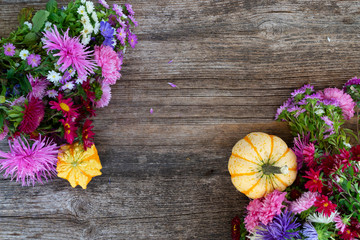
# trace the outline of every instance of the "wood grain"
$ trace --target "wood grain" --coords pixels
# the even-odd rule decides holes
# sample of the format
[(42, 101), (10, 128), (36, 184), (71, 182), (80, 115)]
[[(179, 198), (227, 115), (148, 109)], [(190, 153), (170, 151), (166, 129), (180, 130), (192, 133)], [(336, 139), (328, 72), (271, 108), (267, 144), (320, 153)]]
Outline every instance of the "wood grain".
[[(291, 139), (286, 124), (274, 122), (273, 118), (277, 107), (287, 98), (292, 90), (306, 83), (313, 83), (317, 89), (332, 86), (340, 87), (348, 79), (358, 74), (360, 50), (358, 29), (360, 25), (360, 1), (260, 0), (204, 0), (200, 1), (184, 0), (131, 0), (139, 25), (135, 32), (140, 39), (136, 49), (129, 50), (122, 73), (124, 77), (112, 88), (112, 99), (108, 108), (99, 110), (95, 121), (96, 143), (103, 165), (102, 176), (94, 178), (85, 191), (79, 188), (72, 189), (66, 181), (57, 179), (44, 185), (26, 188), (8, 180), (0, 180), (0, 239), (230, 239), (230, 221), (236, 214), (241, 215), (248, 200), (232, 186), (227, 169), (227, 162), (234, 144), (251, 131), (262, 131), (280, 136), (291, 145)], [(46, 0), (0, 0), (1, 36), (5, 36), (16, 27), (16, 16), (22, 7), (29, 6), (40, 9), (45, 7)], [(7, 150), (6, 143), (1, 142), (0, 149)], [(169, 82), (176, 84), (177, 88), (169, 87)], [(149, 113), (150, 108), (154, 108), (154, 114)], [(354, 127), (354, 120), (347, 125)]]

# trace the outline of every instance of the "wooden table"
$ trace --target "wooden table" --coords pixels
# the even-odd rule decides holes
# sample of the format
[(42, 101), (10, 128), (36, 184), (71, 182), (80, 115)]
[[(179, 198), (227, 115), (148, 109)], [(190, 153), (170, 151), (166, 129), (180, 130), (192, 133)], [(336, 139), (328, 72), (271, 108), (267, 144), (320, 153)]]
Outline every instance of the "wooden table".
[[(136, 49), (128, 51), (122, 79), (112, 88), (112, 99), (109, 107), (99, 110), (95, 121), (96, 143), (103, 165), (102, 176), (94, 178), (85, 190), (78, 187), (74, 189), (64, 179), (57, 179), (44, 185), (24, 187), (8, 180), (0, 180), (0, 239), (209, 239), (230, 239), (230, 221), (236, 214), (241, 215), (248, 200), (232, 186), (227, 169), (227, 163), (233, 145), (248, 133), (254, 131), (262, 131), (280, 136), (291, 145), (291, 138), (286, 124), (278, 123), (273, 120), (276, 109), (289, 95), (292, 90), (306, 83), (313, 83), (317, 89), (332, 86), (341, 87), (346, 80), (358, 74), (360, 67), (360, 2), (353, 1), (259, 0), (151, 0), (132, 0), (132, 4), (140, 26), (136, 29), (139, 39)], [(0, 14), (1, 22), (0, 35), (4, 37), (17, 26), (16, 16), (22, 7), (31, 6), (37, 9), (45, 8), (45, 0), (0, 0)], [(7, 144), (3, 141), (0, 148), (5, 151)], [(168, 82), (176, 84), (178, 88), (172, 88)]]

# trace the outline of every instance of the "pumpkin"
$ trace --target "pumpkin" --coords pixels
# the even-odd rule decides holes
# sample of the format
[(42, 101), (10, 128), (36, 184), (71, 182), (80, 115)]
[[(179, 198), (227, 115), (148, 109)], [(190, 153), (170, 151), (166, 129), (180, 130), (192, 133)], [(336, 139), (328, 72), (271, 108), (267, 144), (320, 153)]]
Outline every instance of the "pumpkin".
[(296, 156), (293, 152), (282, 139), (276, 136), (260, 132), (254, 132), (249, 134), (235, 144), (232, 150), (232, 154), (229, 160), (228, 167), (231, 177), (232, 182), (236, 188), (250, 198), (260, 198), (275, 190), (283, 191), (295, 181), (297, 173), (297, 165)]

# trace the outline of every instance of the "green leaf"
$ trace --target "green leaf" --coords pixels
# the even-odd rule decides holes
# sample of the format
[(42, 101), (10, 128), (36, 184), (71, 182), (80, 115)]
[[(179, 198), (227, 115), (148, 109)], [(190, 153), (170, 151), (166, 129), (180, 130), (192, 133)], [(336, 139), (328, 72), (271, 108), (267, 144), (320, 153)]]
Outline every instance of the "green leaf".
[(46, 10), (49, 12), (56, 12), (57, 8), (57, 4), (56, 0), (49, 0), (49, 1), (46, 6)]
[(39, 32), (40, 30), (44, 25), (46, 20), (47, 20), (50, 13), (48, 11), (44, 10), (41, 10), (37, 12), (32, 19), (33, 25), (32, 31), (35, 32)]
[(26, 77), (22, 78), (21, 78), (19, 82), (20, 85), (22, 90), (27, 93), (31, 91), (32, 89), (32, 87), (30, 83)]
[(35, 33), (33, 32), (29, 32), (27, 35), (26, 33), (23, 43), (29, 45), (35, 42), (36, 42), (37, 37)]
[(5, 119), (3, 115), (1, 113), (0, 116), (0, 132), (4, 124), (4, 119)]

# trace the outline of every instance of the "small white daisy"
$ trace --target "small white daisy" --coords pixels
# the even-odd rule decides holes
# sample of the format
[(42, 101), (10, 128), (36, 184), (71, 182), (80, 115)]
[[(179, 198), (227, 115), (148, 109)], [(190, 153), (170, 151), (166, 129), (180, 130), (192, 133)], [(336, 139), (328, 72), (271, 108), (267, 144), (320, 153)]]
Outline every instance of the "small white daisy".
[(70, 69), (67, 70), (71, 77), (75, 77), (74, 76), (76, 72), (76, 70), (70, 68)]
[(32, 23), (31, 23), (27, 21), (25, 21), (24, 24), (27, 25), (30, 30), (32, 29)]
[(52, 23), (47, 21), (45, 24), (45, 28), (44, 29), (45, 31), (49, 31), (51, 28)]
[(77, 11), (79, 13), (77, 14), (84, 15), (86, 14), (85, 5), (84, 7), (83, 5), (79, 7)]
[(98, 22), (96, 22), (94, 26), (94, 28), (93, 32), (96, 34), (98, 34), (100, 27), (100, 23)]
[(83, 35), (87, 35), (92, 33), (94, 29), (92, 25), (89, 23), (85, 25), (84, 24), (84, 28), (81, 33)]
[(89, 19), (88, 15), (83, 15), (81, 18), (80, 22), (85, 26), (86, 25), (90, 24), (90, 17)]
[(87, 45), (89, 44), (91, 39), (91, 35), (83, 35), (83, 37), (81, 41), (82, 44), (86, 46)]
[(97, 22), (98, 22), (98, 18), (96, 12), (94, 12), (96, 11), (92, 12), (91, 16), (94, 21)]
[(62, 88), (65, 90), (67, 89), (70, 90), (71, 90), (76, 86), (72, 83), (74, 82), (67, 82), (65, 85), (64, 84)]
[(86, 2), (86, 8), (88, 13), (91, 14), (94, 10), (94, 6), (93, 2), (87, 1)]
[(54, 65), (55, 69), (59, 69), (60, 67), (61, 66), (56, 63), (54, 63)]
[(49, 71), (47, 77), (47, 78), (50, 82), (57, 83), (61, 78), (61, 77), (60, 73), (58, 73), (53, 70), (51, 71)]
[(48, 97), (52, 98), (56, 98), (58, 95), (57, 91), (55, 90), (48, 90), (46, 94), (47, 94)]
[(22, 60), (26, 60), (29, 55), (29, 51), (25, 49), (24, 49), (20, 51), (19, 55)]

